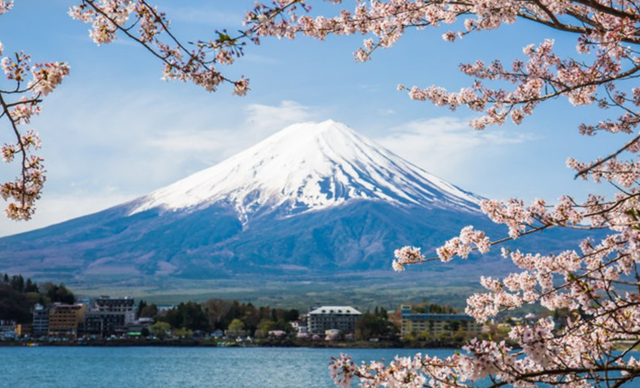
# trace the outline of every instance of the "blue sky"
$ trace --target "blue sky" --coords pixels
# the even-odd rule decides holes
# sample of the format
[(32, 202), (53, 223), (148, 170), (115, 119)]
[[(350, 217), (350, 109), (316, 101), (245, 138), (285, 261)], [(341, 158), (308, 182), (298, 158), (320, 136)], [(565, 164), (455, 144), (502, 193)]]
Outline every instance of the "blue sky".
[[(496, 59), (523, 58), (522, 47), (554, 37), (558, 47), (573, 55), (574, 35), (555, 35), (541, 27), (520, 23), (494, 32), (477, 34), (452, 44), (441, 40), (442, 29), (411, 32), (392, 49), (377, 52), (372, 62), (355, 63), (352, 56), (364, 37), (331, 37), (323, 42), (303, 38), (293, 41), (264, 38), (262, 45), (246, 47), (246, 55), (227, 71), (232, 76), (244, 75), (251, 79), (252, 91), (245, 97), (232, 96), (230, 86), (212, 94), (190, 84), (162, 81), (160, 62), (124, 37), (112, 44), (98, 47), (88, 38), (88, 26), (66, 16), (70, 2), (61, 0), (17, 0), (14, 9), (0, 18), (0, 38), (7, 54), (24, 49), (36, 61), (67, 61), (71, 66), (71, 76), (43, 103), (43, 113), (31, 123), (44, 142), (39, 155), (45, 158), (48, 180), (35, 217), (29, 222), (0, 221), (0, 236), (22, 232), (97, 211), (135, 198), (214, 164), (254, 144), (290, 124), (303, 121), (320, 121), (331, 118), (346, 124), (426, 170), (465, 189), (489, 198), (544, 198), (552, 202), (566, 192), (582, 199), (590, 191), (602, 189), (573, 179), (573, 173), (564, 166), (568, 156), (584, 159), (605, 155), (626, 139), (600, 135), (595, 139), (582, 138), (576, 131), (581, 120), (597, 118), (600, 113), (593, 107), (574, 108), (564, 100), (552, 101), (518, 127), (510, 124), (481, 131), (472, 130), (465, 124), (474, 114), (464, 109), (453, 111), (410, 100), (405, 93), (396, 91), (397, 84), (425, 86), (437, 84), (454, 91), (472, 82), (458, 71), (458, 63)], [(212, 38), (215, 29), (239, 29), (245, 10), (252, 8), (253, 0), (221, 1), (167, 0), (156, 3), (168, 16), (177, 35), (186, 41)], [(17, 165), (0, 165), (0, 177), (5, 181), (17, 175)], [(317, 1), (316, 11), (333, 10), (335, 6)], [(0, 129), (0, 142), (10, 141), (4, 125)]]

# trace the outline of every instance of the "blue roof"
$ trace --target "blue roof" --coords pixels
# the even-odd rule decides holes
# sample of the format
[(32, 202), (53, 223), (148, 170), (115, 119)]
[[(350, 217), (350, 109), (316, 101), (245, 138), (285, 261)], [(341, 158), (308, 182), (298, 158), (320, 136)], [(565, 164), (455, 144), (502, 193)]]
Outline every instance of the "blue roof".
[(405, 318), (411, 320), (463, 320), (472, 321), (475, 319), (465, 314), (415, 314), (402, 314), (402, 318)]

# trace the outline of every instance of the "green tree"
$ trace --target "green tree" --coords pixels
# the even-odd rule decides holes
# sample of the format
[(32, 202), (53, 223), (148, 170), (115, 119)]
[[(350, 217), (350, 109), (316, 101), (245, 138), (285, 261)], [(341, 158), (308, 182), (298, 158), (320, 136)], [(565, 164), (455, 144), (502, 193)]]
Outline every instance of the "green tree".
[(228, 324), (231, 321), (225, 322), (225, 321), (231, 310), (232, 302), (227, 300), (219, 299), (210, 299), (204, 303), (204, 308), (210, 327), (214, 329), (219, 329), (223, 330), (227, 328)]
[(14, 275), (11, 279), (10, 283), (11, 287), (13, 290), (21, 293), (24, 292), (25, 284), (25, 283), (24, 279), (22, 275)]
[(153, 304), (149, 305), (144, 306), (140, 312), (139, 318), (151, 318), (155, 317), (158, 313), (158, 310), (157, 305)]
[(154, 323), (151, 327), (151, 331), (154, 336), (160, 338), (164, 338), (169, 334), (167, 333), (171, 330), (171, 326), (168, 323), (159, 321), (159, 322)]
[(255, 332), (256, 337), (265, 338), (268, 336), (268, 332), (274, 330), (276, 326), (275, 322), (269, 319), (265, 318), (263, 318), (260, 322), (257, 327), (256, 334)]
[(30, 312), (32, 306), (27, 298), (24, 294), (13, 289), (13, 287), (7, 284), (0, 285), (0, 319), (5, 320), (15, 320), (19, 323), (30, 323), (32, 320), (32, 316)]
[(180, 328), (185, 328), (189, 330), (198, 330), (207, 331), (209, 328), (209, 323), (207, 317), (200, 304), (193, 302), (188, 302), (186, 303), (181, 303), (176, 307), (168, 311), (162, 319), (168, 323), (173, 327)]
[(48, 299), (49, 303), (56, 303), (71, 304), (75, 303), (75, 296), (71, 290), (67, 289), (63, 282), (59, 285), (49, 282), (41, 284), (42, 292)]
[(298, 320), (300, 315), (299, 311), (296, 309), (290, 309), (285, 312), (283, 317), (286, 322), (293, 322)]
[(144, 300), (140, 300), (140, 301), (138, 304), (136, 312), (136, 318), (140, 318), (142, 310), (147, 306), (147, 304)]
[(397, 332), (397, 328), (389, 321), (386, 312), (382, 316), (380, 309), (376, 308), (373, 313), (367, 312), (356, 322), (356, 330), (355, 335), (357, 339), (364, 340), (371, 338), (389, 337)]
[(180, 328), (173, 331), (173, 335), (183, 338), (192, 336), (193, 335), (193, 331), (188, 329), (184, 327)]
[(256, 331), (261, 320), (260, 314), (258, 309), (250, 303), (242, 306), (244, 310), (243, 318), (242, 316), (241, 320), (245, 323), (245, 328), (248, 332), (252, 333)]
[(445, 324), (445, 330), (452, 331), (450, 332), (455, 332), (459, 330), (461, 327), (461, 321), (457, 320), (452, 320), (454, 321), (450, 321)]
[(234, 334), (234, 335), (238, 335), (244, 330), (245, 326), (243, 322), (239, 319), (238, 320), (237, 318), (232, 320), (228, 327), (228, 331)]
[(44, 297), (38, 292), (25, 292), (24, 295), (26, 299), (29, 306), (31, 307), (38, 303), (43, 304), (43, 301)]
[(37, 293), (39, 292), (39, 288), (36, 282), (34, 282), (29, 278), (27, 278), (24, 290), (24, 293), (34, 292)]

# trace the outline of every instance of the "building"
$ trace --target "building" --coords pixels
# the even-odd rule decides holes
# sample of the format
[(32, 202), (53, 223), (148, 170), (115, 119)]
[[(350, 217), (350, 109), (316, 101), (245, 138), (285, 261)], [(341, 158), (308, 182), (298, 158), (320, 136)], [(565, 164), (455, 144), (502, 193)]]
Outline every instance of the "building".
[(16, 321), (14, 320), (0, 320), (0, 332), (14, 332), (16, 328)]
[(103, 338), (108, 337), (113, 335), (120, 336), (127, 333), (127, 326), (135, 324), (135, 311), (136, 313), (134, 299), (128, 296), (122, 297), (101, 296), (95, 300), (94, 306), (93, 310), (88, 312), (84, 315), (83, 334)]
[(448, 332), (454, 332), (461, 329), (467, 333), (476, 335), (481, 333), (482, 328), (482, 324), (477, 323), (473, 318), (465, 314), (433, 314), (429, 312), (429, 308), (427, 305), (425, 313), (413, 313), (411, 306), (401, 305), (401, 312), (402, 320), (401, 335), (404, 336), (411, 333), (427, 333), (432, 335), (436, 335)]
[(49, 311), (49, 335), (59, 337), (77, 337), (78, 329), (79, 324), (83, 323), (86, 310), (85, 305), (81, 304), (68, 305), (56, 303)]
[(136, 313), (134, 299), (128, 296), (122, 297), (101, 296), (101, 297), (95, 300), (95, 310), (101, 312), (120, 313), (124, 315), (124, 322), (123, 326), (134, 323), (136, 319)]
[(0, 320), (0, 340), (17, 339), (18, 336), (16, 330), (17, 325), (16, 321), (12, 320)]
[(35, 308), (33, 312), (33, 336), (37, 338), (38, 337), (47, 336), (49, 332), (49, 310), (40, 304), (36, 304)]
[(299, 333), (306, 333), (308, 332), (308, 328), (306, 322), (306, 318), (304, 321), (300, 320), (298, 321), (294, 321), (290, 322), (290, 324), (294, 332)]
[(86, 312), (84, 316), (84, 328), (83, 333), (84, 335), (95, 336), (102, 338), (108, 337), (112, 335), (121, 335), (126, 332), (125, 321), (125, 314), (121, 312), (97, 311)]
[(362, 313), (349, 306), (323, 306), (313, 309), (308, 313), (308, 331), (312, 334), (323, 334), (329, 330), (339, 330), (343, 333), (355, 333), (356, 321), (361, 317)]
[(32, 337), (33, 333), (33, 328), (32, 324), (17, 324), (16, 327), (16, 333), (19, 338), (28, 338)]

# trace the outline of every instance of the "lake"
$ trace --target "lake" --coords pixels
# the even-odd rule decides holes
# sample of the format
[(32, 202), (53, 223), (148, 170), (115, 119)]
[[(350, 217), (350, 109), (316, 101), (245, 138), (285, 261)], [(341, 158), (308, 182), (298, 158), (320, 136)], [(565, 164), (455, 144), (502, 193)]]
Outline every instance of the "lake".
[[(234, 348), (182, 347), (0, 347), (0, 388), (192, 388), (335, 388), (328, 373), (328, 361), (342, 352), (351, 355), (356, 362), (385, 359), (389, 360), (398, 355), (412, 355), (418, 352), (444, 357), (453, 354), (453, 349), (333, 349), (301, 348)], [(625, 388), (639, 388), (640, 382), (634, 381)]]
[[(0, 347), (0, 387), (5, 388), (144, 388), (148, 387), (179, 388), (197, 387), (202, 388), (326, 388), (335, 387), (328, 373), (328, 365), (331, 356), (338, 356), (341, 352), (350, 354), (358, 363), (362, 360), (389, 360), (398, 355), (412, 355), (421, 350), (413, 349), (338, 349), (282, 348), (134, 347)], [(428, 350), (429, 354), (444, 356), (452, 354), (453, 350)]]

